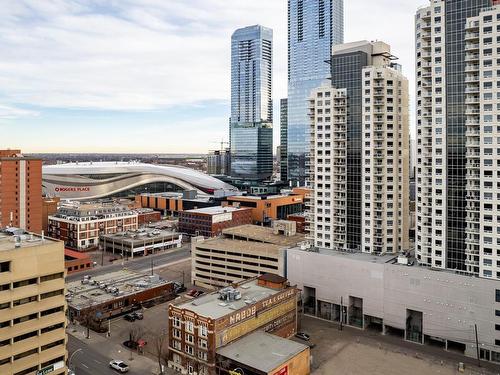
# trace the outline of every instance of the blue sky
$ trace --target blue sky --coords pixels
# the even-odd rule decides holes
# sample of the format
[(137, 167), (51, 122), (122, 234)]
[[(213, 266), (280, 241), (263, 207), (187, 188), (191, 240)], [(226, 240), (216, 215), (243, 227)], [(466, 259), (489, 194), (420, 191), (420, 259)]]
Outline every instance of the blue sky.
[[(142, 152), (162, 153), (203, 152), (217, 147), (222, 138), (227, 139), (230, 87), (230, 37), (235, 28), (258, 23), (274, 29), (274, 85), (275, 115), (279, 115), (279, 99), (286, 96), (286, 29), (286, 0), (0, 0), (0, 112), (0, 148), (21, 148), (26, 152)], [(413, 0), (395, 4), (393, 0), (345, 0), (346, 41), (380, 39), (392, 45), (394, 54), (398, 55), (408, 77), (413, 81), (413, 16), (417, 6), (426, 3)], [(279, 123), (275, 117), (275, 144), (279, 144)]]

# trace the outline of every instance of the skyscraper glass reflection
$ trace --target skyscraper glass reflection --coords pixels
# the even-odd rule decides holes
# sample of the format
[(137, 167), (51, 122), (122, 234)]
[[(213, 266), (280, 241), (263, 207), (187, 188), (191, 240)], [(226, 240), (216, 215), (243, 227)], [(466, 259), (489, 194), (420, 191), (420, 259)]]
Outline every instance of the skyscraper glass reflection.
[(322, 85), (330, 76), (330, 67), (328, 63), (331, 57), (331, 49), (333, 45), (343, 43), (343, 0), (288, 0), (288, 135), (287, 140), (288, 162), (288, 178), (296, 183), (304, 185), (306, 174), (305, 163), (309, 149), (309, 133), (308, 100), (312, 91)]
[(272, 44), (273, 34), (271, 29), (256, 25), (236, 30), (232, 36), (231, 94), (231, 118), (230, 122), (231, 152), (231, 176), (252, 180), (263, 180), (269, 178), (272, 174), (273, 161), (272, 128)]

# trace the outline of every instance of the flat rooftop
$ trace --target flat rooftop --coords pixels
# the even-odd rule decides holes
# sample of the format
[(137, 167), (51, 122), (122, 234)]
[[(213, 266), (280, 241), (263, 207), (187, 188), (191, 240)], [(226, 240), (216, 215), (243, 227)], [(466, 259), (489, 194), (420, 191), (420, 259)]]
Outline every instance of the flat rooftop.
[(396, 259), (397, 261), (398, 254), (390, 254), (378, 255), (360, 252), (361, 251), (341, 251), (329, 249), (321, 248), (315, 248), (305, 249), (297, 247), (292, 250), (300, 250), (306, 252), (317, 253), (322, 255), (326, 255), (336, 257), (343, 257), (343, 258), (355, 260), (381, 264), (390, 263)]
[(264, 195), (242, 195), (232, 196), (228, 197), (228, 200), (245, 200), (249, 201), (256, 200), (262, 200), (277, 199), (291, 197), (300, 197), (300, 195), (292, 193), (290, 194), (286, 194)]
[(192, 301), (177, 305), (177, 308), (189, 310), (201, 316), (216, 319), (221, 318), (245, 307), (249, 305), (244, 301), (250, 301), (254, 303), (265, 299), (282, 291), (260, 286), (259, 287), (257, 279), (254, 279), (241, 284), (236, 288), (241, 294), (241, 298), (242, 299), (230, 302), (224, 302), (219, 299), (219, 293), (216, 291), (205, 295)]
[(137, 230), (132, 230), (125, 232), (121, 232), (110, 234), (104, 235), (101, 237), (107, 241), (134, 245), (138, 244), (142, 244), (146, 241), (166, 239), (170, 239), (172, 238), (179, 237), (181, 234), (173, 231), (153, 228), (142, 228)]
[(20, 248), (26, 248), (39, 246), (50, 243), (55, 243), (60, 241), (44, 237), (43, 241), (41, 236), (36, 234), (27, 233), (22, 230), (15, 228), (10, 228), (8, 229), (0, 229), (0, 251), (7, 251), (16, 249), (16, 237)]
[(280, 234), (274, 234), (273, 229), (268, 227), (264, 227), (255, 225), (248, 224), (225, 229), (221, 232), (225, 235), (239, 237), (255, 241), (272, 244), (283, 246), (294, 246), (303, 241), (305, 238), (303, 234), (296, 234), (292, 236), (287, 236)]
[(277, 256), (283, 247), (278, 245), (266, 243), (241, 240), (236, 240), (225, 238), (210, 238), (198, 243), (196, 243), (196, 247), (213, 249), (216, 250), (231, 252), (248, 253), (252, 254), (261, 255), (271, 254)]
[(186, 201), (201, 202), (205, 202), (207, 203), (215, 200), (213, 196), (197, 193), (196, 197), (192, 198), (184, 198), (184, 194), (183, 193), (171, 192), (162, 192), (160, 193), (141, 193), (140, 196), (151, 197), (165, 198), (176, 199), (180, 199)]
[(183, 211), (186, 213), (197, 213), (210, 215), (214, 215), (233, 212), (238, 211), (244, 210), (248, 210), (250, 208), (245, 207), (237, 208), (239, 207), (228, 206), (224, 207), (220, 206), (213, 206), (215, 207), (210, 207), (195, 209)]
[(255, 331), (226, 346), (217, 349), (217, 354), (250, 367), (256, 370), (268, 373), (277, 368), (308, 348), (306, 345), (261, 331)]
[[(162, 285), (166, 285), (170, 282), (157, 277), (148, 275), (128, 270), (121, 270), (104, 275), (98, 276), (90, 278), (90, 282), (86, 284), (81, 283), (84, 277), (83, 274), (81, 279), (66, 284), (68, 305), (73, 308), (78, 310), (92, 306), (108, 302), (118, 298), (131, 295)], [(109, 291), (114, 288), (117, 289), (118, 294)], [(106, 284), (106, 288), (100, 286)]]

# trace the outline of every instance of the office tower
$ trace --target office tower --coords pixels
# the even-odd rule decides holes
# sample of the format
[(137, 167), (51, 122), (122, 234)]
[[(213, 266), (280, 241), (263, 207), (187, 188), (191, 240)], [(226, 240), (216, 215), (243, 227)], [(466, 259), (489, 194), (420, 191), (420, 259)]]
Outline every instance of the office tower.
[(396, 252), (409, 249), (409, 151), (408, 82), (401, 72), (400, 66), (394, 63), (389, 46), (382, 42), (371, 42), (364, 41), (334, 46), (332, 53), (332, 82), (313, 91), (310, 101), (311, 157), (308, 163), (311, 173), (309, 182), (314, 189), (314, 195), (310, 203), (308, 238), (313, 239), (316, 247), (340, 250), (349, 249), (378, 254)]
[(308, 100), (312, 91), (325, 83), (330, 76), (330, 68), (327, 62), (330, 60), (332, 46), (343, 42), (343, 0), (288, 0), (288, 134), (287, 141), (288, 163), (288, 179), (292, 181), (294, 186), (304, 185), (307, 173), (305, 164), (309, 150), (309, 133)]
[(0, 374), (66, 374), (66, 339), (65, 292), (64, 273), (65, 269), (64, 258), (64, 243), (40, 237), (23, 234), (20, 230), (8, 229), (0, 232), (0, 370)]
[(20, 228), (32, 232), (41, 233), (42, 227), (42, 160), (23, 156), (20, 150), (0, 150), (0, 228), (8, 226)]
[(497, 126), (500, 97), (497, 92), (500, 85), (497, 69), (500, 62), (497, 58), (499, 16), (498, 1), (478, 0), (474, 1), (433, 1), (428, 7), (417, 10), (416, 15), (417, 165), (417, 237), (416, 248), (417, 260), (423, 265), (438, 268), (447, 268), (485, 277), (500, 277), (500, 271), (497, 266), (497, 257), (500, 253), (497, 222), (498, 204), (497, 188), (499, 180), (496, 161), (500, 151), (497, 135), (500, 130)]
[(230, 149), (222, 149), (218, 150), (209, 151), (207, 158), (207, 173), (210, 175), (230, 175), (230, 167), (231, 153)]
[(231, 122), (230, 126), (231, 148), (231, 176), (248, 180), (262, 181), (271, 177), (273, 169), (273, 139), (272, 120), (273, 116), (272, 99), (272, 44), (273, 34), (271, 29), (256, 25), (236, 30), (232, 35), (231, 88)]
[(280, 173), (281, 181), (286, 182), (288, 181), (287, 164), (288, 166), (287, 154), (287, 150), (288, 116), (288, 102), (286, 98), (280, 100), (280, 162)]

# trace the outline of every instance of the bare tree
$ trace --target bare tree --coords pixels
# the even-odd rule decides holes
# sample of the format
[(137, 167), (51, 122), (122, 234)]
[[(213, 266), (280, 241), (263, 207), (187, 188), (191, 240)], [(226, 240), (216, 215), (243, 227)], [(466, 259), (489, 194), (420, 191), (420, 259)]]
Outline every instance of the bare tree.
[(129, 332), (130, 350), (130, 360), (133, 360), (134, 343), (137, 343), (144, 333), (142, 327), (138, 326), (134, 326), (130, 328)]
[(156, 357), (159, 368), (159, 374), (162, 375), (164, 374), (162, 365), (164, 362), (167, 366), (168, 356), (168, 333), (165, 329), (163, 332), (150, 332), (151, 342), (153, 353)]

